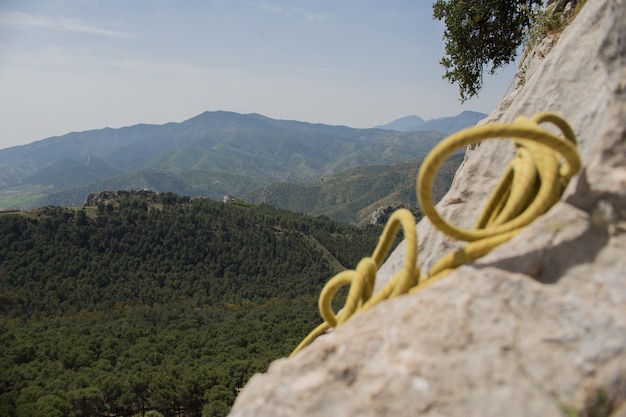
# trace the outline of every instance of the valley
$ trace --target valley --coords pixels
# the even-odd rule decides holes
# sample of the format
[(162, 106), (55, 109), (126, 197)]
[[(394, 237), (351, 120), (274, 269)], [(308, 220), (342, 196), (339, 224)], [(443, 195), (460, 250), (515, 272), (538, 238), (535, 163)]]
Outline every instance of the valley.
[[(184, 122), (72, 133), (19, 147), (0, 150), (0, 350), (0, 416), (137, 416), (151, 412), (166, 416), (223, 416), (228, 412), (238, 392), (253, 374), (265, 371), (271, 361), (286, 356), (319, 321), (316, 298), (327, 280), (373, 252), (386, 216), (371, 217), (374, 212), (388, 214), (398, 207), (409, 207), (418, 219), (422, 216), (415, 197), (415, 179), (424, 156), (446, 135), (435, 131), (404, 132), (381, 129), (359, 129), (274, 120), (258, 115), (208, 112)], [(436, 198), (443, 196), (464, 156), (459, 152), (445, 163), (433, 187)], [(346, 295), (342, 290), (335, 301), (338, 309)], [(225, 194), (237, 197), (221, 202)]]

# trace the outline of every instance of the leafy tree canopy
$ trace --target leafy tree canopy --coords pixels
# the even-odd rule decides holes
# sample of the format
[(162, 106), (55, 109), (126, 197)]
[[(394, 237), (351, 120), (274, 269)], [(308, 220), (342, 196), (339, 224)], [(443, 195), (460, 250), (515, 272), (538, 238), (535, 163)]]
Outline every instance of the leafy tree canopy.
[(462, 102), (478, 94), (482, 87), (484, 69), (491, 66), (489, 71), (491, 75), (498, 69), (514, 60), (517, 48), (523, 43), (525, 30), (530, 27), (534, 14), (542, 4), (542, 0), (437, 0), (433, 5), (433, 15), (436, 20), (443, 20), (446, 27), (444, 31), (445, 55), (440, 62), (445, 69), (444, 78), (458, 85)]

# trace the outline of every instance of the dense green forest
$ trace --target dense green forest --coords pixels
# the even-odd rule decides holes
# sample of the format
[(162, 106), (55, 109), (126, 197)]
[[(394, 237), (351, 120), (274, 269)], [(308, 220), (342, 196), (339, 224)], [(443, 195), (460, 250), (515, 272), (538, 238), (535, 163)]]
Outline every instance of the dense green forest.
[(308, 332), (319, 323), (315, 300), (324, 283), (335, 273), (356, 263), (371, 253), (382, 229), (374, 227), (363, 228), (335, 223), (324, 217), (311, 217), (266, 206), (239, 202), (226, 204), (206, 199), (193, 199), (168, 193), (144, 196), (130, 195), (118, 203), (73, 209), (46, 207), (31, 211), (0, 215), (0, 416), (135, 416), (154, 410), (165, 416), (225, 416), (238, 391), (252, 374), (265, 370), (271, 361), (287, 355)]

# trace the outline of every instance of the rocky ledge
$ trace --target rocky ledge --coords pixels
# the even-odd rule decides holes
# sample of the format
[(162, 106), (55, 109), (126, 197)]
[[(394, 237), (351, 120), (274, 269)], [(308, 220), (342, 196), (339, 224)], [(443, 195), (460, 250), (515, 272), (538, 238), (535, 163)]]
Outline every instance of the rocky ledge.
[[(584, 168), (572, 182), (560, 202), (516, 237), (475, 263), (466, 265), (427, 289), (380, 304), (319, 339), (292, 358), (275, 361), (266, 373), (254, 376), (239, 395), (230, 416), (521, 416), (561, 417), (566, 416), (626, 416), (626, 16), (626, 2), (614, 0), (588, 0), (582, 10), (547, 53), (535, 54), (516, 90), (500, 104), (483, 123), (512, 121), (515, 117), (545, 111), (557, 112), (566, 118), (577, 133)], [(513, 154), (512, 145), (488, 140), (469, 150), (451, 189), (438, 206), (444, 217), (469, 228), (477, 214)], [(426, 271), (434, 260), (460, 246), (440, 233), (425, 219), (419, 223), (420, 265)], [(382, 283), (403, 265), (404, 245), (400, 245), (378, 272)]]

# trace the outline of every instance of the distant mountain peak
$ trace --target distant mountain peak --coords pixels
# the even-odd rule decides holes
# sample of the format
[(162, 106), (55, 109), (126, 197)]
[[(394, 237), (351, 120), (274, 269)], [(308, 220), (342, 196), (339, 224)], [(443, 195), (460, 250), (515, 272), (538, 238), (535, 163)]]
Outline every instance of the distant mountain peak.
[(376, 128), (381, 129), (387, 130), (406, 131), (414, 131), (419, 129), (416, 129), (427, 121), (416, 115), (409, 115), (395, 120), (391, 122), (384, 125), (376, 126)]
[(487, 116), (487, 114), (468, 110), (465, 110), (457, 115), (449, 117), (442, 117), (431, 119), (425, 121), (418, 116), (407, 116), (393, 121), (384, 125), (377, 126), (376, 128), (387, 130), (405, 131), (433, 131), (445, 134), (450, 134), (467, 127), (473, 126), (479, 121)]

